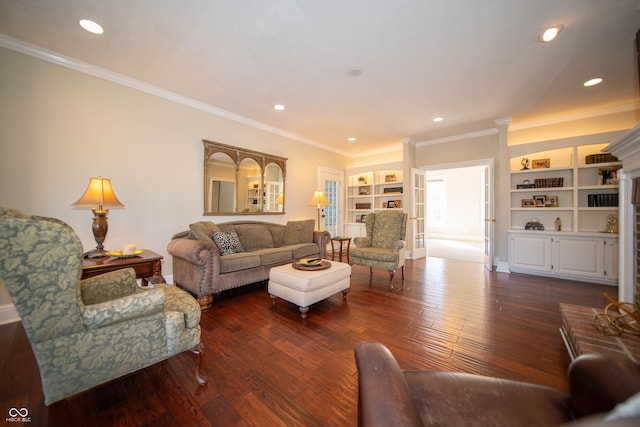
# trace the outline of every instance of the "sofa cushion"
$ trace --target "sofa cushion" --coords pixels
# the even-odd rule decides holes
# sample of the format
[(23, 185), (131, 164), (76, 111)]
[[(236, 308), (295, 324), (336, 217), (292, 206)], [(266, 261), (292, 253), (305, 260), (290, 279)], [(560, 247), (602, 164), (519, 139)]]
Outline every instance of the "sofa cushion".
[(293, 260), (292, 256), (292, 252), (287, 248), (269, 248), (265, 249), (257, 250), (251, 253), (259, 255), (261, 260), (261, 265), (265, 266), (287, 262)]
[(312, 256), (319, 256), (319, 248), (317, 244), (313, 243), (301, 243), (303, 244), (292, 245), (288, 245), (286, 249), (290, 249), (293, 255), (293, 259), (297, 259)]
[(284, 238), (285, 240), (285, 226), (283, 225), (273, 225), (270, 227), (270, 231), (272, 235), (274, 247), (280, 247), (285, 245)]
[(217, 245), (221, 255), (226, 255), (245, 251), (238, 237), (237, 233), (233, 229), (225, 232), (221, 231), (213, 231), (212, 236), (215, 243)]
[(214, 231), (220, 231), (217, 225), (210, 221), (201, 221), (190, 225), (190, 230), (193, 236), (198, 240), (210, 241), (210, 242), (214, 243), (212, 235)]
[(290, 245), (304, 243), (313, 243), (313, 233), (315, 224), (315, 220), (299, 220), (297, 221), (288, 221), (285, 228), (285, 232), (284, 241), (285, 245)]
[(252, 268), (260, 266), (261, 260), (259, 255), (254, 252), (242, 252), (227, 255), (220, 258), (220, 273), (228, 273)]
[(267, 225), (257, 224), (241, 224), (236, 226), (236, 230), (242, 244), (246, 251), (251, 251), (259, 249), (272, 248), (274, 247), (272, 235)]

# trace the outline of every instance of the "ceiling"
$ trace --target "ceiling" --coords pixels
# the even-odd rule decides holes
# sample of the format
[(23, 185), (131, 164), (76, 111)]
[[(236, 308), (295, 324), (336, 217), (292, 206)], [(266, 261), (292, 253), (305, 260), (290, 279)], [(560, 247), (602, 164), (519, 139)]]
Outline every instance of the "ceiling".
[[(515, 127), (596, 111), (625, 110), (638, 105), (638, 85), (634, 41), (640, 22), (640, 0), (321, 0), (135, 0), (84, 1), (80, 0), (0, 0), (0, 34), (81, 62), (109, 70), (205, 104), (241, 120), (354, 157), (397, 149), (406, 137), (418, 143), (497, 127), (494, 120), (511, 117)], [(557, 40), (542, 44), (537, 38), (546, 26), (565, 25)], [(89, 34), (77, 24), (81, 18), (93, 19), (105, 28), (104, 35)], [(605, 78), (603, 84), (585, 89), (582, 82), (597, 76)], [(275, 111), (274, 104), (284, 104), (285, 111)], [(444, 116), (444, 122), (433, 123), (435, 116)]]

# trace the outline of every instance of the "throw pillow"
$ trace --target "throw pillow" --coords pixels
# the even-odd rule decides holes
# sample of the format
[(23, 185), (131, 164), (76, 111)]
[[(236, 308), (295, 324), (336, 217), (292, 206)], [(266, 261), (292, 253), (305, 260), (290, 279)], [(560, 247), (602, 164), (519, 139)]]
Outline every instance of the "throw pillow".
[(212, 233), (215, 231), (221, 231), (215, 223), (208, 221), (202, 221), (190, 225), (190, 231), (197, 240), (212, 241)]
[(285, 232), (284, 241), (286, 245), (290, 245), (304, 243), (313, 243), (313, 233), (315, 224), (315, 220), (297, 220), (295, 221), (288, 221), (286, 225)]
[(241, 252), (245, 252), (235, 230), (230, 230), (225, 232), (221, 231), (213, 231), (212, 235), (213, 239), (217, 246), (219, 250), (221, 255), (226, 255)]

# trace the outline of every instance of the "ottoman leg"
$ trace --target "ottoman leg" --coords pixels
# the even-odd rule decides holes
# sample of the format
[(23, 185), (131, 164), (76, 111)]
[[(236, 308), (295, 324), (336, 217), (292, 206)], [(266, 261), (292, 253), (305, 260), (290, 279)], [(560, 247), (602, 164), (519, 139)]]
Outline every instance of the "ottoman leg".
[(346, 300), (348, 291), (348, 289), (346, 289), (342, 291), (343, 296), (343, 300)]
[(301, 317), (302, 319), (306, 319), (307, 317), (307, 313), (309, 309), (309, 307), (299, 307), (299, 309), (301, 313)]
[(270, 294), (270, 296), (272, 300), (272, 305), (275, 306), (276, 302), (276, 298), (278, 297), (274, 296), (276, 295)]

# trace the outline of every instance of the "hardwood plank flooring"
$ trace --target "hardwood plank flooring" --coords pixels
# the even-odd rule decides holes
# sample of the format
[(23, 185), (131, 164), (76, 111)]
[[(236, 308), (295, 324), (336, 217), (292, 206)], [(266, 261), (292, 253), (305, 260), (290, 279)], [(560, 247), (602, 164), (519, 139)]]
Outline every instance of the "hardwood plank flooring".
[(357, 426), (357, 375), (353, 351), (356, 344), (364, 340), (379, 341), (390, 347), (402, 369), (460, 371), (527, 381), (567, 390), (566, 370), (570, 361), (558, 331), (560, 325), (559, 302), (605, 307), (604, 290), (616, 297), (616, 287), (517, 274), (488, 273), (482, 264), (430, 257), (406, 263), (406, 279), (403, 285), (399, 273), (394, 280), (396, 289), (389, 291), (387, 272), (375, 271), (370, 285), (368, 268), (353, 266), (351, 289), (345, 302), (340, 293), (312, 306), (307, 319), (303, 321), (296, 306), (278, 298), (274, 307), (263, 283), (226, 292), (203, 314), (201, 323), (205, 352), (203, 370), (210, 380), (205, 388), (198, 387), (193, 374), (195, 360), (192, 354), (184, 353), (163, 362), (47, 407), (43, 405), (43, 396), (36, 362), (20, 322), (0, 326), (0, 413), (6, 417), (11, 407), (28, 408), (32, 426), (144, 426), (169, 425), (194, 426)]

